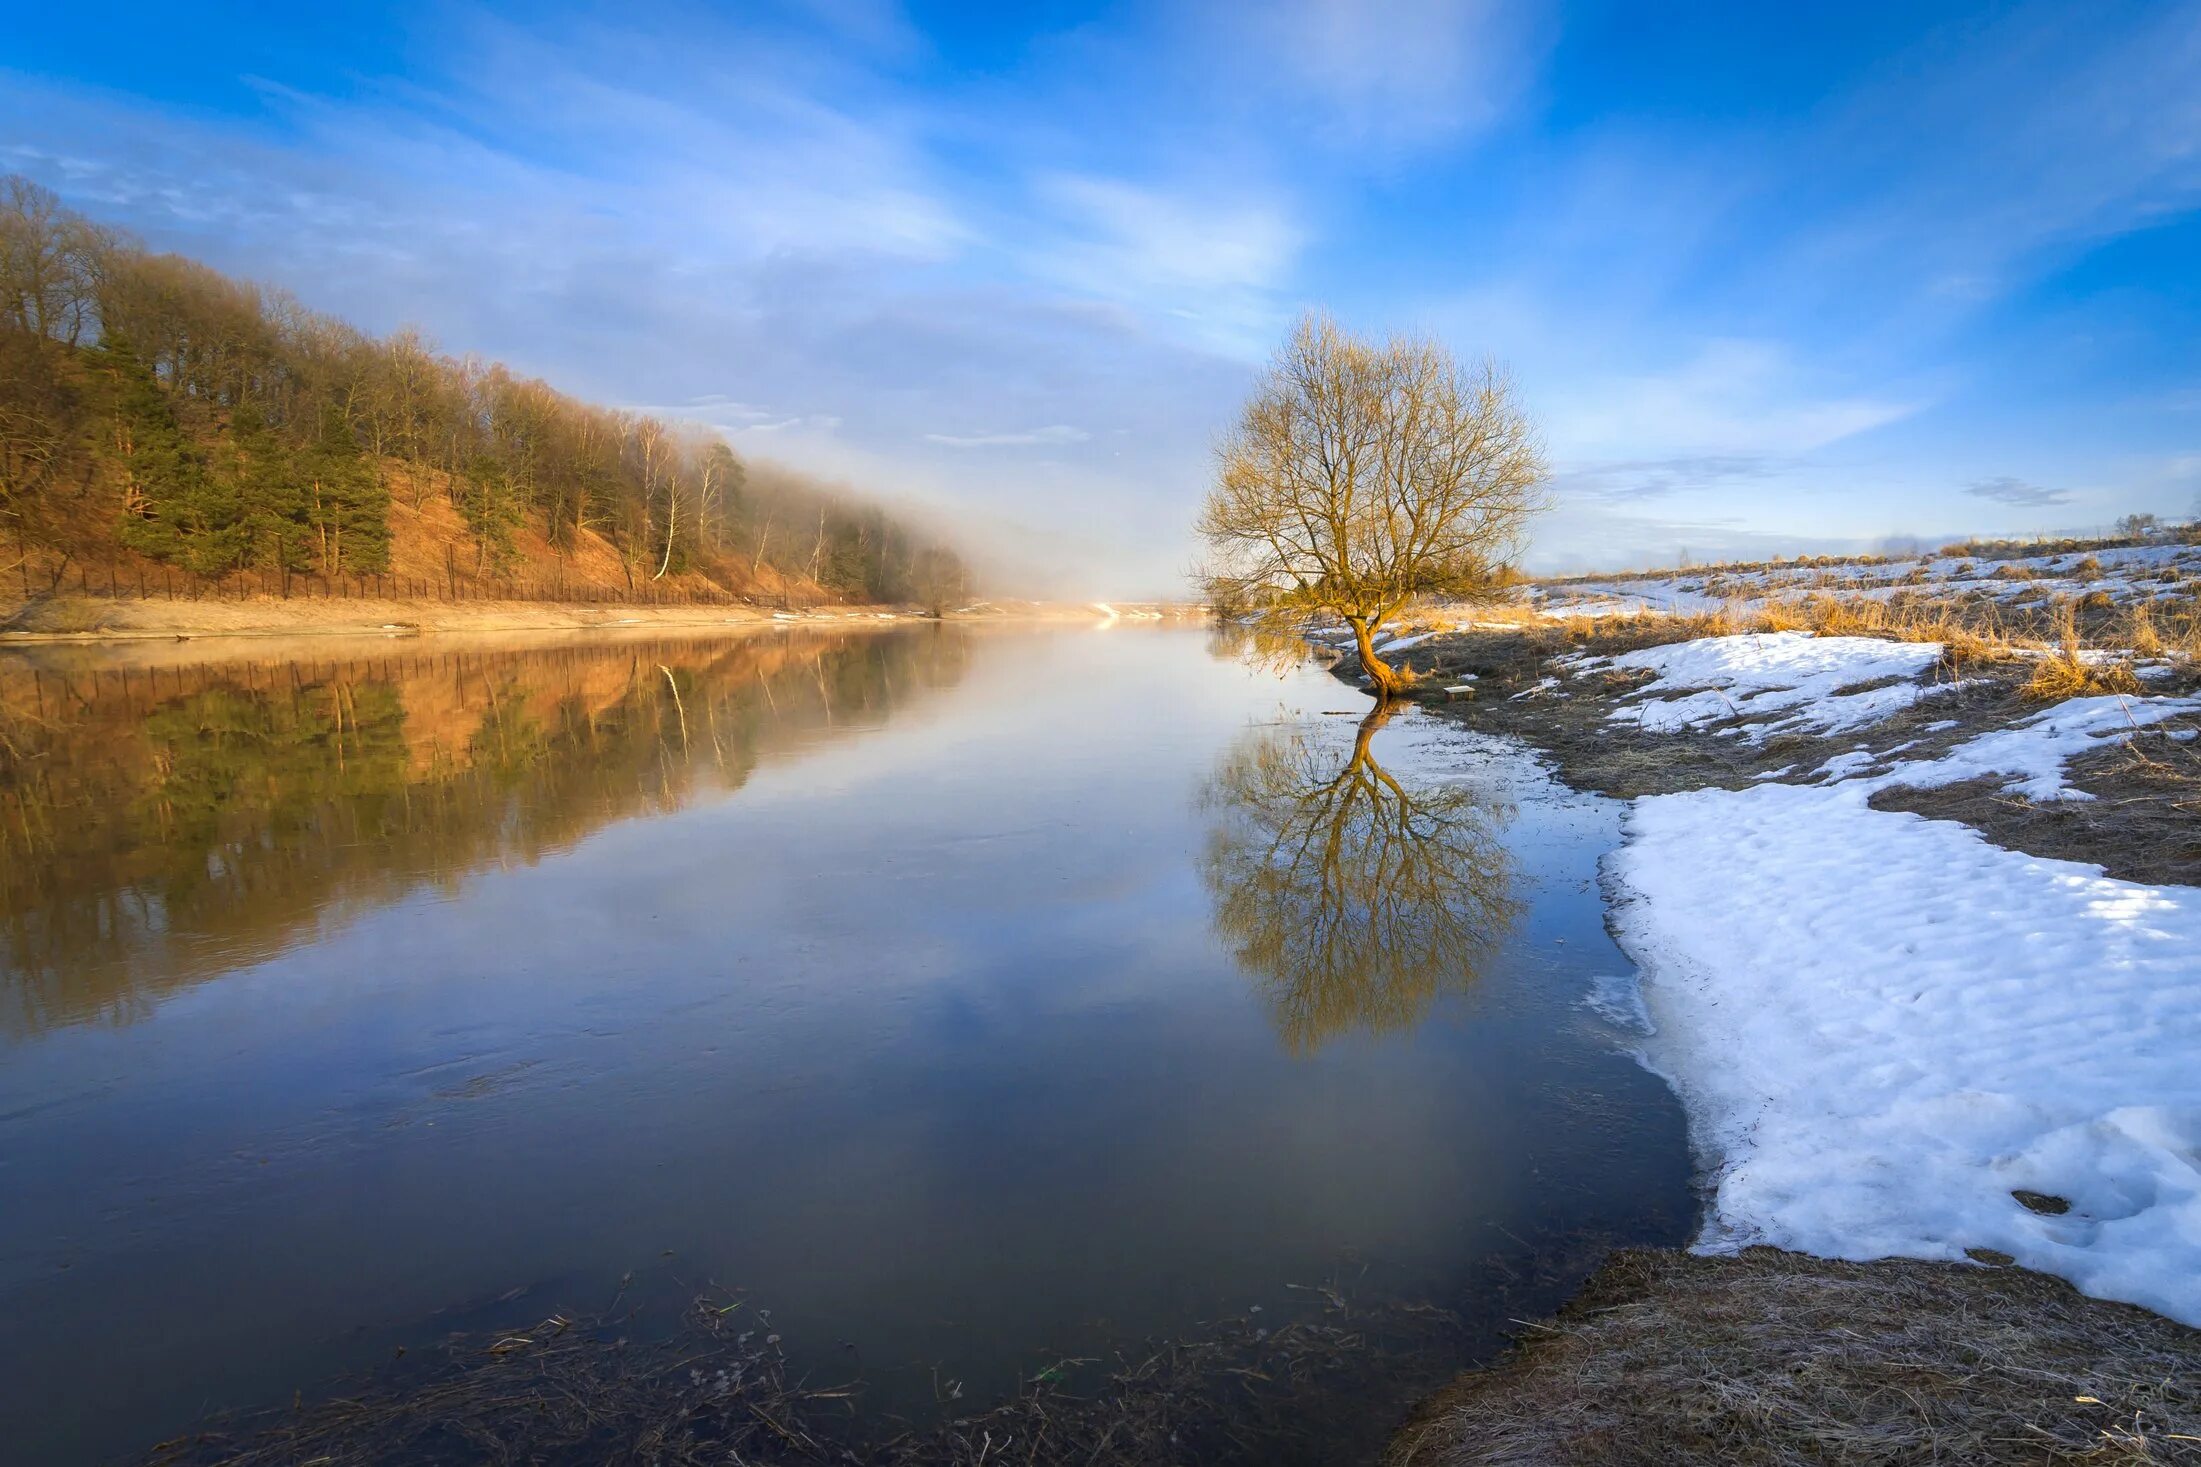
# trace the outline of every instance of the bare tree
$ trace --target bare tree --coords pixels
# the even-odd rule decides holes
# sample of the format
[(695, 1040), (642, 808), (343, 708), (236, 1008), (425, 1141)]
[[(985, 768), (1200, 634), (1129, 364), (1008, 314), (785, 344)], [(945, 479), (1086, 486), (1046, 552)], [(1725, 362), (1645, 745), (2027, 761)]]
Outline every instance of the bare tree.
[(1520, 552), (1527, 523), (1545, 504), (1546, 467), (1537, 434), (1508, 377), (1492, 362), (1464, 370), (1436, 340), (1400, 337), (1379, 344), (1348, 332), (1327, 316), (1312, 312), (1300, 321), (1218, 449), (1219, 472), (1197, 525), (1213, 559), (1200, 576), (1207, 597), (1220, 608), (1334, 612), (1353, 630), (1363, 666), (1380, 701), (1398, 694), (1407, 679), (1380, 659), (1372, 642), (1379, 628), (1417, 595), (1469, 596), (1490, 591)]
[(84, 337), (94, 315), (100, 255), (115, 245), (111, 235), (62, 206), (56, 194), (20, 175), (0, 176), (0, 323), (75, 345)]

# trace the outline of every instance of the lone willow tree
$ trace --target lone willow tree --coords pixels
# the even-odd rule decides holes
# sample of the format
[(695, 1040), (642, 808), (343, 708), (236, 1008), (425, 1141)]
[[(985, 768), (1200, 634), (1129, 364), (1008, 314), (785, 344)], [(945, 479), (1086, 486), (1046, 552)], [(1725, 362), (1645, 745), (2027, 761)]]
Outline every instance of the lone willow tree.
[(1523, 547), (1526, 524), (1545, 504), (1546, 467), (1537, 433), (1506, 374), (1490, 361), (1466, 370), (1435, 340), (1401, 337), (1378, 343), (1356, 336), (1322, 313), (1301, 319), (1218, 449), (1219, 473), (1197, 523), (1211, 559), (1199, 576), (1209, 602), (1221, 609), (1334, 613), (1350, 627), (1379, 703), (1401, 692), (1407, 679), (1378, 656), (1373, 639), (1380, 628), (1416, 596), (1472, 597), (1494, 591)]

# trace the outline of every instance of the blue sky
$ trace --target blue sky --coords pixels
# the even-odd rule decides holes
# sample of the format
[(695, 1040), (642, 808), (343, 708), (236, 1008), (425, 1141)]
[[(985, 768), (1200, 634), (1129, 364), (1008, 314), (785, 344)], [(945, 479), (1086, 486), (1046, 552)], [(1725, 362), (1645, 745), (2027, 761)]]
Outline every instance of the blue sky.
[(1543, 567), (1615, 566), (1870, 543), (1888, 535), (2096, 528), (2133, 509), (2185, 515), (2201, 495), (2201, 4), (1548, 4), (1453, 0), (1086, 6), (822, 0), (719, 7), (638, 3), (616, 7), (134, 5), (44, 7), (15, 19), (0, 54), (0, 166), (45, 181), (83, 210), (379, 330), (417, 322), (450, 351), (497, 356), (585, 397), (714, 421), (740, 446), (988, 527), (981, 550), (1013, 588), (1127, 594), (1178, 589), (1213, 439), (1295, 313), (1318, 304), (1369, 330), (1418, 329), (1509, 363), (1546, 431), (1561, 496), (1531, 555)]

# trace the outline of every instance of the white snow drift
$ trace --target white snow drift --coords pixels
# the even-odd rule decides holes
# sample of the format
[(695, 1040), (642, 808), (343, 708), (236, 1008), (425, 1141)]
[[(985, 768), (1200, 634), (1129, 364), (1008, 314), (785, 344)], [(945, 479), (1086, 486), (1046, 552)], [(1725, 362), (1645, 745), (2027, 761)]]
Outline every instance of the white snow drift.
[[(1994, 1249), (2103, 1297), (2127, 1300), (2201, 1326), (2201, 890), (2114, 881), (2095, 866), (2036, 858), (1995, 847), (1966, 825), (1869, 808), (1874, 790), (1991, 777), (2030, 799), (2087, 798), (2064, 783), (2065, 760), (2177, 715), (2201, 713), (2201, 698), (2074, 699), (1931, 760), (1902, 761), (1871, 777), (1847, 777), (1876, 761), (1853, 751), (1794, 778), (1834, 779), (1652, 796), (1632, 807), (1625, 845), (1608, 859), (1618, 932), (1642, 971), (1655, 1031), (1646, 1056), (1681, 1092), (1714, 1184), (1704, 1248), (1763, 1242), (1827, 1256), (1962, 1258), (1968, 1249)], [(1856, 683), (1924, 665), (1891, 652), (1905, 643), (1783, 637), (1708, 639), (1611, 660), (1656, 669), (1659, 687), (1715, 687), (1799, 726), (1839, 731), (1880, 716)], [(1644, 704), (1646, 727), (1689, 727), (1700, 693)], [(2019, 1190), (2069, 1202), (2060, 1216), (2029, 1210)]]
[(1803, 631), (1715, 637), (1662, 645), (1613, 656), (1576, 658), (1567, 665), (1576, 673), (1607, 669), (1650, 670), (1657, 675), (1637, 692), (1638, 700), (1613, 712), (1612, 720), (1636, 723), (1648, 732), (1675, 732), (1746, 716), (1757, 720), (1730, 730), (1755, 743), (1774, 731), (1803, 730), (1834, 734), (1878, 722), (1955, 683), (1933, 685), (1917, 681), (1941, 660), (1941, 645), (1862, 637), (1819, 637)]
[[(2112, 881), (2097, 868), (2005, 852), (1962, 825), (1868, 808), (1863, 787), (1765, 784), (1741, 791), (1699, 791), (1640, 800), (1628, 820), (1628, 843), (1612, 859), (1621, 937), (1647, 976), (1646, 1002), (1658, 1026), (1649, 1057), (1679, 1088), (1716, 1181), (1704, 1244), (1716, 1248), (1761, 1241), (1826, 1256), (1962, 1258), (1968, 1248), (1994, 1248), (2100, 1296), (2136, 1302), (2201, 1326), (2201, 891)], [(2019, 1204), (2015, 1188), (2069, 1200), (2069, 1213), (2044, 1217)]]

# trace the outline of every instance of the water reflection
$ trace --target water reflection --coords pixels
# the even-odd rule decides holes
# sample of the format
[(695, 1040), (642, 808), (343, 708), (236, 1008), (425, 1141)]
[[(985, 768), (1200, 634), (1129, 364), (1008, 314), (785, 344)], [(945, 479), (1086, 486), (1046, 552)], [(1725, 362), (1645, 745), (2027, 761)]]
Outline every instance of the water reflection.
[(1236, 662), (1282, 678), (1304, 666), (1316, 654), (1297, 626), (1266, 620), (1250, 622), (1219, 620), (1209, 628), (1207, 655), (1219, 661)]
[(1510, 813), (1472, 784), (1409, 782), (1387, 770), (1370, 752), (1374, 737), (1391, 715), (1381, 709), (1358, 725), (1348, 753), (1319, 726), (1296, 724), (1259, 730), (1230, 751), (1204, 791), (1203, 804), (1214, 816), (1202, 866), (1219, 933), (1261, 988), (1280, 1036), (1294, 1052), (1309, 1053), (1340, 1032), (1398, 1030), (1419, 1020), (1440, 993), (1468, 989), (1509, 932), (1520, 912), (1503, 835)]
[(385, 642), (352, 656), (80, 666), (21, 658), (0, 659), (0, 1033), (16, 1035), (95, 1017), (130, 1018), (167, 991), (312, 938), (341, 917), (493, 863), (534, 862), (613, 820), (678, 806), (701, 788), (738, 788), (763, 759), (834, 729), (876, 726), (898, 702), (961, 678), (970, 652), (964, 636), (934, 628), (855, 635), (779, 634), (714, 640), (672, 637), (524, 648)]

